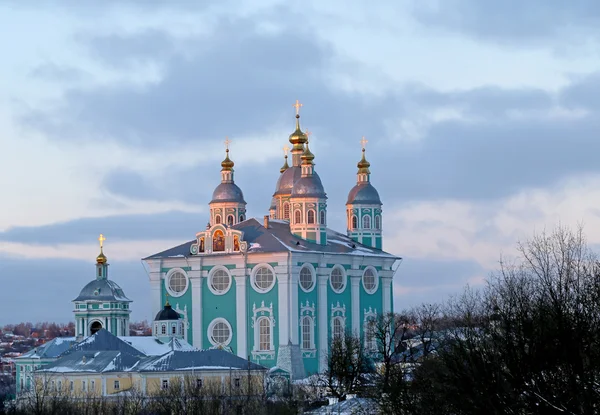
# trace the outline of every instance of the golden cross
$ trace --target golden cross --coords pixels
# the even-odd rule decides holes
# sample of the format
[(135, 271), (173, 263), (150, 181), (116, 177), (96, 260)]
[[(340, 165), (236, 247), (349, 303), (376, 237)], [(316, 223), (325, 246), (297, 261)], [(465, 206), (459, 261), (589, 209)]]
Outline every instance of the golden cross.
[(312, 135), (312, 132), (308, 130), (307, 129), (305, 133), (307, 136), (307, 143), (309, 138), (310, 140), (310, 136)]
[(104, 234), (100, 234), (99, 238), (98, 239), (100, 243), (100, 247), (102, 250), (103, 246), (103, 242), (107, 239), (102, 235)]
[(224, 142), (226, 146), (226, 150), (229, 150), (229, 144), (231, 144), (231, 140), (229, 140), (229, 139), (226, 135), (226, 140)]
[(365, 149), (366, 145), (368, 142), (368, 140), (363, 136), (360, 142), (363, 150)]
[(301, 107), (304, 105), (300, 103), (299, 100), (296, 100), (296, 103), (292, 106), (296, 108), (296, 115), (300, 115), (299, 114), (300, 107)]
[(286, 156), (288, 155), (289, 148), (290, 150), (289, 146), (286, 145), (282, 148), (284, 152), (285, 157)]

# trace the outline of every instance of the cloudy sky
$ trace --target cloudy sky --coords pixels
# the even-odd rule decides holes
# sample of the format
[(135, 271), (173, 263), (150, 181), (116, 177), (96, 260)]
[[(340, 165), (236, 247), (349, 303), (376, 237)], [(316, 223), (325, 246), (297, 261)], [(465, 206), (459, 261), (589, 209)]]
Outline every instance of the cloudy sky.
[(202, 1), (112, 0), (103, 2), (4, 0), (0, 5), (0, 142), (1, 146), (0, 263), (3, 299), (0, 323), (47, 320), (69, 321), (73, 298), (93, 276), (98, 234), (104, 232), (112, 276), (134, 301), (132, 319), (150, 319), (149, 283), (140, 258), (188, 240), (207, 223), (207, 204), (218, 179), (225, 135), (231, 137), (236, 180), (244, 192), (251, 216), (262, 217), (267, 211), (282, 160), (282, 148), (294, 126), (292, 102), (302, 101), (302, 125), (312, 131), (316, 168), (329, 194), (329, 225), (344, 232), (344, 199), (354, 183), (361, 136), (367, 136), (373, 182), (384, 200), (384, 249), (404, 258), (394, 284), (396, 309), (428, 301), (442, 301), (468, 283), (478, 285), (497, 266), (500, 255), (512, 255), (516, 242), (559, 223), (570, 226), (583, 222), (590, 244), (600, 243), (600, 23), (600, 2), (593, 0), (561, 1), (404, 0), (368, 2), (328, 1)]

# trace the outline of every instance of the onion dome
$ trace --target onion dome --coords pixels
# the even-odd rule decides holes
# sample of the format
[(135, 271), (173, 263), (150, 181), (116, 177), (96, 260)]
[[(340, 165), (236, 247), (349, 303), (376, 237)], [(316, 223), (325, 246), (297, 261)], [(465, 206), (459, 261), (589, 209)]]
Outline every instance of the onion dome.
[(358, 174), (370, 174), (370, 169), (369, 171), (370, 163), (366, 160), (365, 155), (365, 148), (363, 148), (362, 151), (362, 156), (361, 160), (357, 163), (358, 170)]
[(215, 189), (213, 193), (211, 203), (220, 202), (227, 202), (246, 203), (244, 199), (243, 192), (235, 183), (231, 182), (224, 183), (220, 183)]
[(81, 291), (79, 295), (74, 301), (84, 301), (88, 300), (109, 301), (132, 302), (125, 295), (121, 287), (112, 280), (104, 279), (95, 279), (87, 284)]
[(225, 159), (221, 162), (222, 170), (223, 171), (230, 171), (232, 170), (234, 166), (234, 162), (229, 158), (229, 150), (227, 147), (226, 151), (226, 155)]
[(284, 157), (284, 163), (282, 167), (280, 169), (280, 173), (284, 173), (289, 167), (287, 159), (288, 159), (287, 153)]
[(276, 185), (276, 189), (274, 195), (287, 195), (291, 194), (293, 186), (296, 181), (300, 179), (301, 175), (301, 166), (291, 166), (282, 173), (279, 178)]
[(313, 153), (309, 150), (309, 144), (307, 140), (304, 152), (301, 157), (302, 163), (304, 165), (313, 165), (314, 163), (313, 161), (315, 157)]
[(107, 258), (104, 254), (102, 248), (100, 254), (96, 257), (97, 264), (106, 264), (107, 262)]
[(315, 171), (311, 176), (302, 177), (295, 182), (291, 193), (291, 197), (311, 197), (326, 198), (326, 194), (322, 183), (318, 175)]
[(296, 128), (294, 132), (289, 136), (289, 142), (294, 145), (294, 149), (299, 149), (297, 148), (303, 149), (303, 145), (308, 141), (308, 137), (305, 133), (301, 131), (299, 121), (300, 115), (296, 113)]

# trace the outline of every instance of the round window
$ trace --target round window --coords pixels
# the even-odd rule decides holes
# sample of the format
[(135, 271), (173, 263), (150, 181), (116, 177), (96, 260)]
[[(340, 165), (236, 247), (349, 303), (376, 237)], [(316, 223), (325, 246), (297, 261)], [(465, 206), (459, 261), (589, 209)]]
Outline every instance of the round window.
[(228, 273), (228, 272), (223, 269), (218, 269), (212, 273), (210, 277), (209, 284), (209, 289), (215, 294), (220, 295), (225, 293), (228, 291), (231, 284), (231, 278)]
[(221, 318), (213, 320), (209, 327), (208, 334), (210, 342), (215, 346), (223, 346), (228, 345), (231, 340), (232, 336), (232, 332), (231, 327), (227, 321)]
[(183, 271), (178, 270), (172, 272), (168, 274), (167, 283), (167, 289), (170, 295), (178, 297), (184, 294), (187, 289), (188, 281), (187, 277)]
[(332, 270), (330, 277), (330, 284), (333, 290), (337, 293), (339, 293), (343, 291), (345, 287), (345, 277), (343, 272), (341, 268), (337, 267)]
[(273, 273), (270, 268), (264, 266), (259, 267), (254, 274), (253, 283), (255, 289), (260, 292), (267, 292), (273, 287), (275, 282), (275, 278)]
[(370, 294), (374, 293), (377, 289), (377, 278), (376, 274), (374, 270), (370, 268), (369, 268), (365, 270), (365, 271), (362, 278), (363, 286), (366, 292)]
[(306, 292), (311, 291), (314, 286), (314, 282), (313, 275), (311, 269), (307, 266), (306, 266), (301, 269), (300, 274), (299, 280), (301, 288)]

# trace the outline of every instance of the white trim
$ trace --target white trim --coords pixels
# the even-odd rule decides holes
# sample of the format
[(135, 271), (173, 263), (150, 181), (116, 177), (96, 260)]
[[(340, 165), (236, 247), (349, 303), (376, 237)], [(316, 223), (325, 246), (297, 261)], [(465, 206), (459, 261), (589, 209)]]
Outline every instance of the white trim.
[(235, 275), (236, 287), (236, 315), (237, 333), (237, 355), (247, 360), (247, 326), (246, 307), (247, 309), (246, 300), (246, 293), (247, 287), (245, 275)]
[[(329, 274), (329, 283), (331, 288), (335, 293), (339, 294), (344, 292), (346, 288), (347, 284), (347, 275), (345, 270), (343, 266), (336, 264), (331, 270)], [(342, 277), (343, 283), (342, 288), (338, 290), (333, 287), (331, 278), (332, 274), (335, 269), (340, 269), (342, 273)]]
[[(298, 279), (299, 285), (303, 292), (308, 293), (312, 292), (315, 288), (316, 284), (316, 271), (314, 267), (311, 263), (304, 263), (302, 266), (298, 275)], [(308, 268), (311, 273), (312, 282), (312, 286), (308, 289), (305, 289), (302, 284), (302, 281), (300, 277), (303, 269), (306, 269), (304, 268)]]
[(322, 372), (326, 370), (327, 361), (328, 345), (327, 340), (328, 340), (327, 317), (327, 295), (328, 297), (327, 282), (328, 276), (320, 274), (318, 277), (318, 289), (317, 293), (318, 303), (318, 310), (320, 310), (317, 316), (318, 329), (319, 343), (318, 341), (319, 364), (319, 371)]
[(382, 312), (384, 315), (392, 311), (391, 298), (391, 290), (392, 278), (388, 277), (382, 277)]
[[(164, 281), (165, 288), (171, 297), (180, 297), (186, 293), (189, 287), (189, 278), (187, 274), (183, 269), (179, 268), (171, 268), (165, 276)], [(171, 289), (170, 284), (170, 278), (176, 273), (180, 273), (184, 276), (185, 280), (185, 288), (180, 292), (176, 292)]]
[[(212, 320), (207, 329), (207, 337), (210, 343), (215, 347), (220, 346), (228, 346), (231, 341), (233, 336), (233, 332), (232, 328), (230, 324), (226, 319), (219, 317)], [(212, 331), (214, 327), (218, 323), (224, 323), (228, 327), (229, 331), (229, 336), (227, 340), (223, 343), (215, 343), (212, 338)]]
[(185, 338), (186, 341), (190, 342), (195, 348), (202, 349), (202, 304), (202, 280), (199, 276), (201, 271), (194, 271), (198, 276), (197, 278), (193, 278), (191, 282), (192, 288), (192, 314), (193, 318), (192, 322), (193, 334), (192, 332), (193, 338), (191, 339)]
[[(207, 285), (212, 294), (220, 296), (225, 294), (231, 289), (232, 283), (233, 278), (229, 270), (225, 267), (221, 265), (215, 265), (210, 271), (208, 277)], [(213, 288), (212, 283), (212, 279), (215, 272), (220, 270), (225, 271), (229, 278), (229, 283), (226, 289), (222, 291), (217, 291)]]
[(360, 308), (360, 291), (359, 289), (360, 285), (361, 277), (352, 275), (350, 278), (351, 280), (351, 301), (352, 331), (353, 335), (358, 336), (360, 335), (360, 324), (359, 320)]
[[(379, 287), (379, 276), (377, 270), (372, 266), (367, 266), (364, 270), (361, 279), (362, 284), (363, 288), (366, 293), (371, 295), (377, 292), (377, 291)], [(369, 290), (365, 287), (364, 277), (367, 270), (372, 270), (374, 274), (375, 281), (375, 285), (373, 289)]]
[[(254, 290), (258, 293), (262, 294), (267, 293), (272, 290), (275, 285), (276, 279), (277, 279), (275, 271), (273, 267), (267, 263), (259, 263), (252, 269), (251, 276), (251, 284)], [(267, 268), (271, 273), (273, 279), (271, 284), (268, 288), (264, 289), (257, 286), (255, 281), (256, 273), (263, 268)]]

